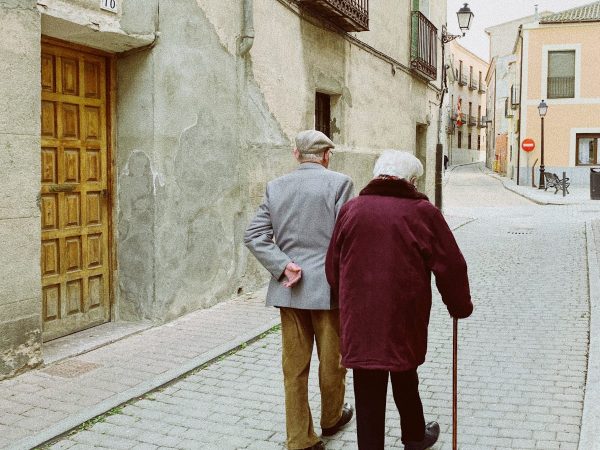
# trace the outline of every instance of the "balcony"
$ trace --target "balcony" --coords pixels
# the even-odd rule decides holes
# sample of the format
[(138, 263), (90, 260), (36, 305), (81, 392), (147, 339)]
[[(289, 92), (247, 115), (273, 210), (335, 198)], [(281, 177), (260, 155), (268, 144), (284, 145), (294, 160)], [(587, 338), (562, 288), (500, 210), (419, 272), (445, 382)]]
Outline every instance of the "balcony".
[(481, 128), (487, 128), (487, 117), (485, 116), (481, 116), (483, 117), (480, 117), (477, 124), (477, 128), (483, 129)]
[(300, 6), (314, 14), (325, 18), (342, 29), (347, 32), (353, 32), (368, 31), (369, 21), (369, 0), (297, 0)]
[(418, 11), (413, 11), (412, 15), (411, 38), (411, 70), (431, 81), (437, 79), (437, 29), (423, 14)]
[(513, 110), (517, 109), (520, 103), (520, 86), (516, 85), (512, 85), (514, 86), (511, 86), (511, 107)]
[(469, 115), (468, 118), (468, 125), (469, 127), (476, 126), (477, 124), (477, 120), (475, 116), (471, 115)]
[(468, 82), (468, 78), (466, 74), (460, 74), (458, 80), (458, 84), (461, 86), (467, 86)]
[(470, 79), (469, 88), (469, 89), (474, 91), (477, 90), (478, 90), (479, 85), (478, 81), (474, 79)]
[(486, 88), (482, 81), (481, 83), (480, 81), (479, 86), (478, 93), (481, 94), (485, 94), (486, 92)]
[(547, 77), (547, 97), (552, 99), (563, 98), (575, 98), (575, 77)]

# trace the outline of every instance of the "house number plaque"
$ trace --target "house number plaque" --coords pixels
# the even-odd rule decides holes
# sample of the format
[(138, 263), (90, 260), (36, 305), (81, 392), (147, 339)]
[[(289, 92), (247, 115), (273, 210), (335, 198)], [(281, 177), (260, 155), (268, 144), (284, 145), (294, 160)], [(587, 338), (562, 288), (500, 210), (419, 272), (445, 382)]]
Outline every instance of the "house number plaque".
[(100, 7), (101, 9), (115, 13), (118, 13), (118, 9), (120, 0), (100, 0)]

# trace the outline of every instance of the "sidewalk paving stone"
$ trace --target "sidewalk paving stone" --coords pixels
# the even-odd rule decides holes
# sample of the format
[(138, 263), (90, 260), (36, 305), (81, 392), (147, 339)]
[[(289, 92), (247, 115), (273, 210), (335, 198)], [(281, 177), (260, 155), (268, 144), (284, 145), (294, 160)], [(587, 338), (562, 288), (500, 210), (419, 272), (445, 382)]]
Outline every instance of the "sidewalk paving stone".
[[(31, 448), (73, 428), (86, 421), (170, 381), (221, 355), (270, 329), (279, 322), (278, 311), (264, 306), (264, 291), (241, 296), (208, 309), (191, 313), (168, 324), (148, 329), (137, 334), (72, 358), (65, 359), (0, 383), (0, 448), (13, 450)], [(173, 444), (175, 438), (171, 437), (158, 445)], [(236, 374), (229, 371), (226, 376), (236, 378)], [(90, 441), (77, 443), (91, 445)]]

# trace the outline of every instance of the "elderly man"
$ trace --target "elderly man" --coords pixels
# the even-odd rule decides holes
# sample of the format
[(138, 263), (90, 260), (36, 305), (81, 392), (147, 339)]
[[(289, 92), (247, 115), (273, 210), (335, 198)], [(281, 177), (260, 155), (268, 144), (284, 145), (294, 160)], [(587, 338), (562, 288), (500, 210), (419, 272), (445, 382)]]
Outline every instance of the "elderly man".
[(346, 369), (341, 366), (339, 348), (339, 317), (337, 304), (330, 296), (331, 291), (325, 276), (325, 257), (337, 216), (342, 206), (352, 195), (353, 184), (349, 177), (327, 169), (334, 144), (326, 135), (313, 129), (297, 134), (294, 156), (300, 164), (296, 170), (268, 183), (264, 200), (246, 231), (244, 239), (245, 244), (259, 261), (272, 274), (267, 295), (267, 305), (280, 308), (282, 331), (282, 360), (285, 390), (287, 444), (289, 449), (324, 449), (324, 443), (315, 435), (308, 399), (308, 378), (314, 340), (316, 340), (319, 363), (319, 382), (321, 393), (321, 427), (323, 436), (332, 436), (353, 417), (353, 409), (344, 402)]
[(327, 255), (326, 266), (327, 277), (335, 293), (339, 294), (343, 366), (353, 369), (357, 421), (358, 445), (360, 450), (384, 450), (386, 396), (388, 381), (391, 377), (394, 400), (400, 414), (402, 438), (406, 450), (425, 450), (437, 441), (440, 430), (436, 422), (425, 423), (418, 387), (417, 367), (425, 361), (428, 325), (432, 300), (431, 273), (435, 275), (437, 286), (451, 316), (458, 318), (468, 317), (472, 311), (466, 263), (447, 224), (439, 210), (430, 203), (426, 196), (416, 191), (414, 184), (423, 171), (421, 162), (408, 152), (385, 151), (375, 164), (373, 179), (358, 197), (348, 202), (341, 210)]

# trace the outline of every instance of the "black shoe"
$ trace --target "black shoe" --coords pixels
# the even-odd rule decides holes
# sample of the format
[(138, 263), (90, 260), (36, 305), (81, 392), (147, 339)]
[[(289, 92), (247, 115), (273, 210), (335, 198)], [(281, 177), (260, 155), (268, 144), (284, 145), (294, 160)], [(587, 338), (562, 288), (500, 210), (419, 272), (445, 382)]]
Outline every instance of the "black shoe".
[(302, 450), (325, 450), (325, 445), (323, 441), (320, 441), (314, 445)]
[(407, 450), (425, 450), (429, 448), (435, 444), (439, 438), (440, 430), (439, 424), (436, 422), (428, 422), (425, 427), (425, 438), (421, 441), (409, 441), (405, 442), (404, 449)]
[(327, 428), (322, 428), (322, 436), (331, 436), (336, 433), (352, 419), (354, 413), (354, 409), (350, 404), (346, 403), (343, 407), (342, 414), (341, 418), (338, 421), (333, 427)]

